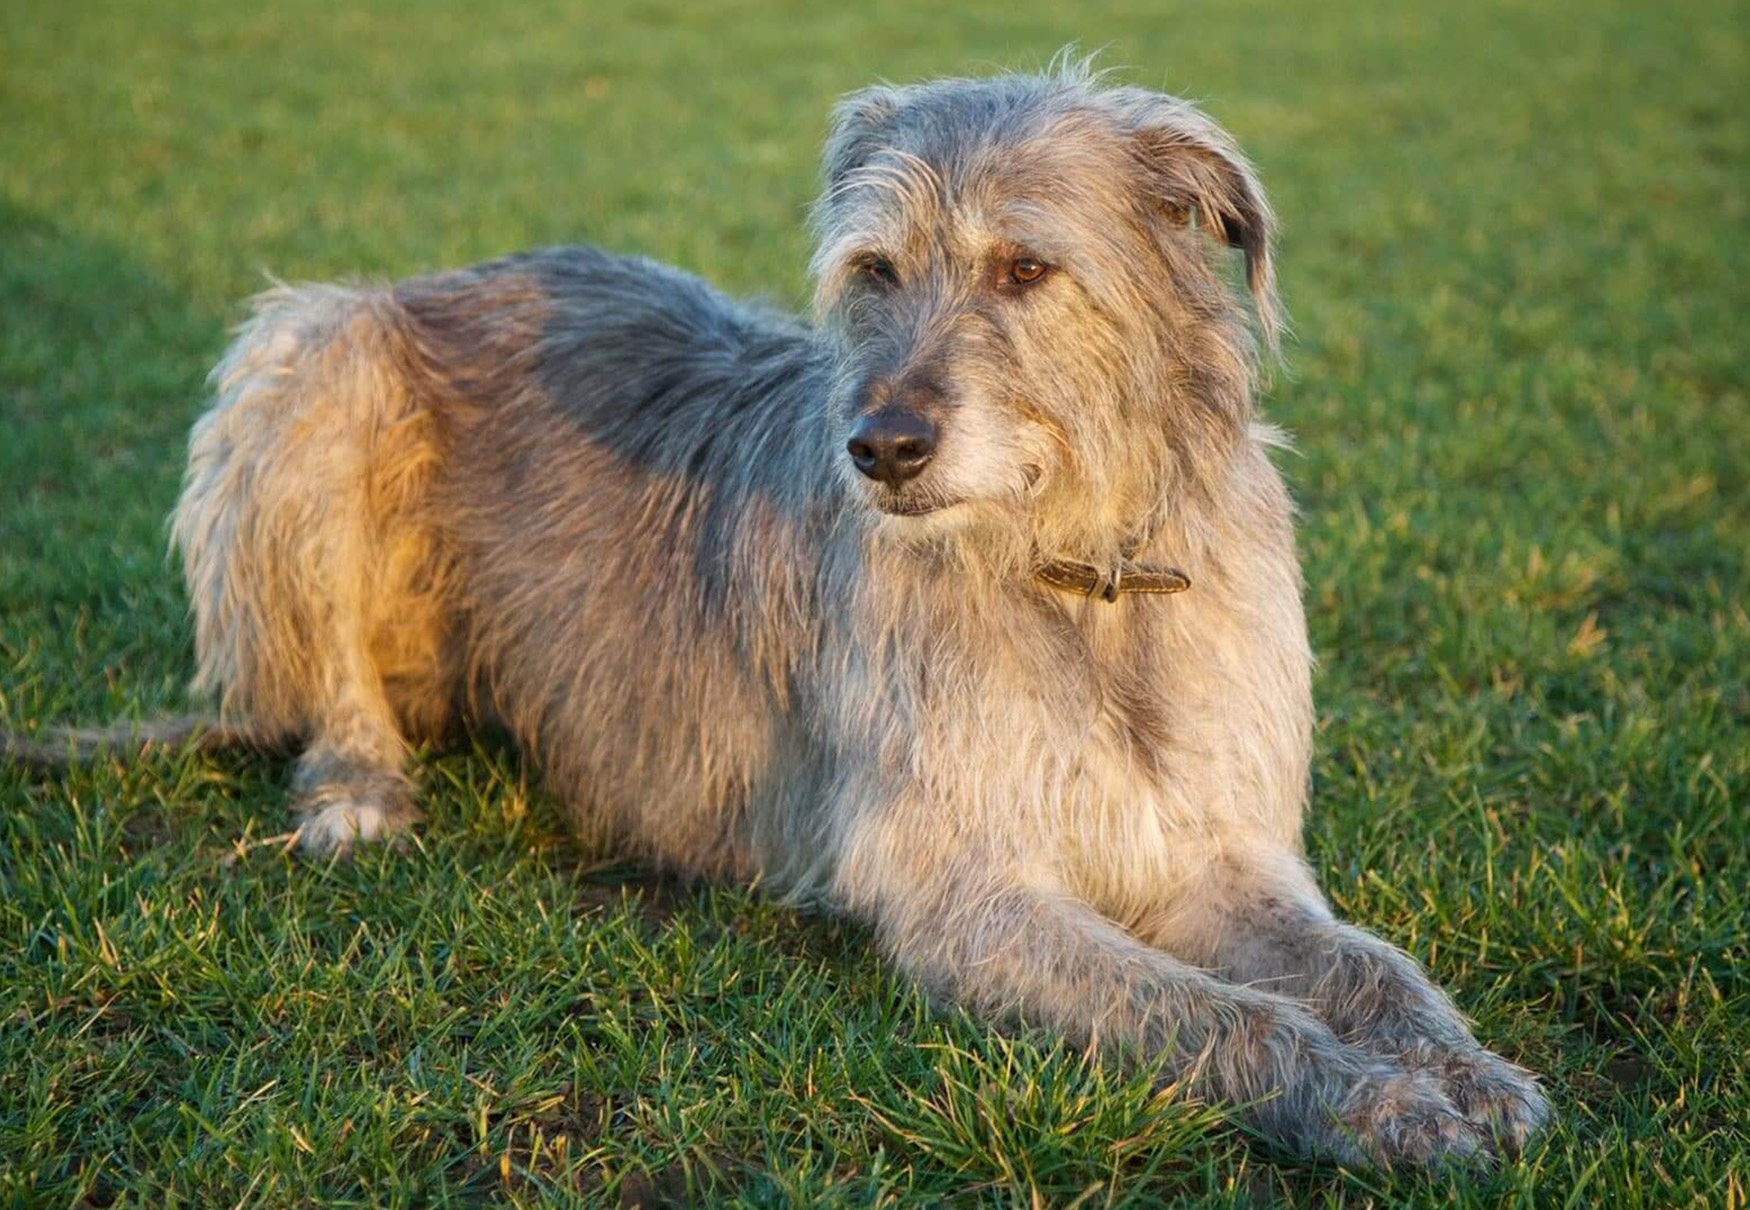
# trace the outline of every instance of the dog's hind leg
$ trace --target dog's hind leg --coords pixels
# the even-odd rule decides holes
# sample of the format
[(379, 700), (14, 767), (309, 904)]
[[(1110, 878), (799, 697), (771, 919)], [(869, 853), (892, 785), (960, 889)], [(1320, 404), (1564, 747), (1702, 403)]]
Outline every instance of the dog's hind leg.
[(405, 743), (381, 710), (382, 702), (361, 694), (357, 699), (336, 705), (320, 725), (309, 746), (299, 759), (294, 778), (299, 847), (311, 854), (348, 853), (354, 844), (390, 839), (411, 827), (420, 817), (412, 801), (412, 784), (405, 770)]
[(410, 388), (397, 312), (383, 293), (334, 287), (280, 288), (266, 293), (215, 374), (216, 400), (193, 430), (185, 486), (172, 523), (192, 599), (199, 666), (195, 689), (219, 691), (221, 716), (265, 732), (299, 735), (305, 746), (296, 771), (300, 842), (306, 852), (329, 853), (403, 832), (417, 819), (406, 769), (407, 741), (442, 729), (450, 715), (455, 683), (443, 598), (445, 560), (425, 505), (429, 475), (440, 454), (434, 417)]

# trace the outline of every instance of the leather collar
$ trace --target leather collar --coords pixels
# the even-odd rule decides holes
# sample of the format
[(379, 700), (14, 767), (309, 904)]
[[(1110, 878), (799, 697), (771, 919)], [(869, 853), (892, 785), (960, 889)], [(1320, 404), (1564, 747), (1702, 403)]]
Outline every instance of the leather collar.
[(1123, 594), (1173, 594), (1185, 591), (1191, 586), (1191, 579), (1177, 568), (1147, 568), (1125, 559), (1114, 570), (1106, 571), (1087, 564), (1066, 560), (1050, 560), (1034, 568), (1036, 577), (1056, 589), (1089, 597), (1097, 596), (1109, 603), (1114, 602)]

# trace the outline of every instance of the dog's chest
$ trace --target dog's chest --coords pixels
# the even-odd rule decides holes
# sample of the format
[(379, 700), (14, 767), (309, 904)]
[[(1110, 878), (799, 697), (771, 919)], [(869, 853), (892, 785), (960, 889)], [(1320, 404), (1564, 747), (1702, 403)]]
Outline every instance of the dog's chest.
[(1096, 717), (1071, 765), (1054, 822), (1052, 840), (1061, 872), (1076, 893), (1115, 919), (1127, 919), (1160, 899), (1162, 892), (1190, 877), (1218, 846), (1224, 823), (1216, 803), (1187, 793), (1177, 780), (1181, 760), (1163, 718), (1143, 719), (1140, 728), (1150, 734), (1152, 747), (1138, 745), (1139, 719), (1123, 710), (1105, 709)]
[[(1090, 707), (1068, 759), (1050, 827), (1062, 870), (1076, 892), (1114, 918), (1128, 919), (1158, 903), (1178, 885), (1188, 884), (1206, 865), (1260, 824), (1242, 788), (1252, 780), (1236, 758), (1235, 712), (1249, 713), (1246, 706), (1226, 700), (1215, 649), (1206, 643), (1187, 643), (1182, 629), (1160, 626), (1156, 614), (1127, 615), (1102, 603), (1089, 602), (1078, 632)], [(1251, 726), (1268, 726), (1264, 719), (1248, 719)], [(1145, 601), (1144, 608), (1168, 604)]]

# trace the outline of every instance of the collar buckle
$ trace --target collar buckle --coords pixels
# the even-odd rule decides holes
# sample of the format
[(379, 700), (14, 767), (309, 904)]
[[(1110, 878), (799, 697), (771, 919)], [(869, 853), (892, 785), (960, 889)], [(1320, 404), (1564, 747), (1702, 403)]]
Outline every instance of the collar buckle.
[(1086, 597), (1096, 597), (1108, 603), (1114, 603), (1125, 594), (1168, 595), (1186, 591), (1191, 585), (1190, 577), (1175, 567), (1151, 568), (1133, 563), (1125, 558), (1109, 571), (1087, 564), (1069, 560), (1046, 560), (1035, 567), (1034, 576), (1054, 589)]

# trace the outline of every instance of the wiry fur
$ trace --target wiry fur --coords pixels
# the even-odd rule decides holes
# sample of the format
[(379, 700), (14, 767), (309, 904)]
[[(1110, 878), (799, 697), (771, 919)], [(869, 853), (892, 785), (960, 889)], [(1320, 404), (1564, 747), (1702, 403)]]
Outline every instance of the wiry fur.
[[(582, 247), (535, 253), (385, 288), (281, 287), (267, 293), (215, 374), (216, 402), (196, 428), (176, 526), (196, 618), (200, 687), (216, 690), (228, 725), (300, 736), (305, 845), (319, 852), (393, 834), (414, 819), (404, 749), (470, 719), (507, 725), (587, 832), (691, 873), (753, 882), (869, 920), (887, 953), (931, 990), (985, 1014), (1021, 1017), (1118, 1052), (1163, 1057), (1167, 1072), (1240, 1107), (1274, 1139), (1309, 1154), (1414, 1164), (1516, 1147), (1545, 1120), (1546, 1104), (1530, 1075), (1485, 1051), (1411, 958), (1331, 916), (1299, 853), (1312, 724), (1310, 670), (1288, 496), (1267, 452), (1280, 438), (1254, 416), (1258, 338), (1276, 340), (1271, 215), (1255, 177), (1226, 134), (1184, 101), (1100, 82), (1073, 65), (1043, 74), (870, 89), (838, 107), (826, 150), (813, 325), (748, 307), (675, 270)], [(844, 455), (846, 426), (897, 392), (941, 428), (941, 448), (926, 473), (901, 489), (862, 480)], [(1195, 586), (1182, 596), (1081, 600), (1031, 577), (1045, 556), (1110, 567), (1125, 557), (1184, 567)], [(1010, 290), (1000, 274), (1019, 249), (1051, 266), (1039, 285)], [(1222, 247), (1244, 253), (1251, 314), (1223, 282)], [(864, 271), (875, 253), (894, 269), (885, 286)]]

